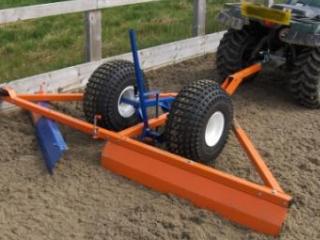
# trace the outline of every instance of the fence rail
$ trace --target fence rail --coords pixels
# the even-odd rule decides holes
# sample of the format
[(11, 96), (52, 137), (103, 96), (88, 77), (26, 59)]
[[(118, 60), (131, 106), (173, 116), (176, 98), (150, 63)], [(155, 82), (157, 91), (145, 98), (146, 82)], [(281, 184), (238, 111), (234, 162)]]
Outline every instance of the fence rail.
[[(65, 91), (81, 87), (86, 83), (88, 78), (96, 67), (102, 63), (116, 58), (123, 59), (131, 59), (130, 53), (124, 54), (106, 59), (102, 59), (102, 32), (101, 9), (141, 3), (156, 2), (161, 0), (75, 0), (71, 1), (66, 1), (0, 10), (0, 25), (26, 20), (58, 15), (81, 12), (85, 12), (85, 23), (86, 35), (85, 54), (87, 63), (33, 76), (8, 83), (19, 92), (35, 92), (40, 84), (45, 83), (48, 91)], [(142, 65), (145, 70), (156, 68), (175, 63), (215, 51), (223, 33), (217, 33), (205, 35), (206, 13), (206, 0), (194, 0), (194, 19), (192, 31), (194, 37), (184, 40), (145, 49), (140, 52), (142, 56)], [(8, 106), (0, 104), (0, 110), (8, 109)]]
[[(0, 10), (0, 25), (21, 21), (59, 15), (82, 12), (85, 12), (85, 40), (86, 38), (85, 50), (86, 62), (100, 60), (102, 56), (102, 23), (101, 10), (106, 8), (152, 2), (156, 2), (161, 0), (74, 0), (72, 1), (67, 1), (52, 3), (5, 9)], [(205, 35), (206, 7), (206, 0), (194, 0), (194, 13), (193, 32), (193, 36)]]
[[(215, 33), (191, 38), (140, 50), (142, 68), (145, 70), (150, 70), (181, 62), (185, 60), (215, 52), (224, 32)], [(45, 84), (46, 90), (49, 91), (67, 91), (82, 87), (86, 84), (89, 77), (96, 68), (103, 63), (109, 61), (116, 59), (131, 60), (132, 62), (132, 57), (131, 53), (127, 53), (115, 56), (92, 62), (82, 64), (58, 70), (37, 75), (10, 82), (8, 84), (20, 93), (27, 92), (31, 93), (37, 91), (41, 84)]]
[(141, 3), (154, 2), (160, 0), (74, 0), (72, 1), (67, 1), (45, 4), (35, 5), (22, 7), (12, 8), (0, 10), (0, 24), (10, 23), (25, 20), (34, 19), (51, 16), (82, 12), (98, 10), (119, 6), (129, 5)]

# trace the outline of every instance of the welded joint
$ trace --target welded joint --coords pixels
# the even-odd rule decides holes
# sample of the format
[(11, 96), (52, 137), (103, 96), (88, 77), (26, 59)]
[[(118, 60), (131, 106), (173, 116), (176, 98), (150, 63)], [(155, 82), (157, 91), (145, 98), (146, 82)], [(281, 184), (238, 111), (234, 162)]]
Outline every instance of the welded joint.
[(101, 120), (102, 116), (100, 115), (95, 115), (94, 118), (94, 122), (93, 126), (94, 124), (93, 133), (93, 139), (98, 139), (99, 137), (99, 132), (98, 121)]
[(186, 162), (191, 165), (194, 164), (194, 161), (193, 161), (189, 159), (187, 159)]

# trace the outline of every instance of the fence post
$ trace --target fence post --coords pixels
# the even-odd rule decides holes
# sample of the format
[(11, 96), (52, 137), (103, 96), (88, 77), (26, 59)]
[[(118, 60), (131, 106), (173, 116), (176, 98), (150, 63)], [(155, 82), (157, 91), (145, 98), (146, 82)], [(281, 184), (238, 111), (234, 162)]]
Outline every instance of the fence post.
[(192, 34), (193, 32), (193, 36), (197, 36), (204, 35), (206, 32), (206, 0), (194, 0), (194, 14), (193, 29)]
[(101, 24), (102, 19), (102, 15), (100, 10), (95, 10), (91, 11), (85, 12), (85, 30), (86, 34), (85, 53), (85, 57), (87, 62), (99, 60), (102, 58), (102, 22)]
[(274, 0), (264, 0), (265, 4), (267, 7), (271, 7), (274, 3)]

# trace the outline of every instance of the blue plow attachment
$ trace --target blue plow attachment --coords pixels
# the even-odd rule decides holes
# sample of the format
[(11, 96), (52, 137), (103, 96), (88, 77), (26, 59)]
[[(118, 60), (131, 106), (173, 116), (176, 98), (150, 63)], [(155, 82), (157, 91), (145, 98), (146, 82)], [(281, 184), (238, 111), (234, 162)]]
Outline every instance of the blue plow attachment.
[[(36, 131), (36, 134), (40, 148), (48, 170), (50, 174), (53, 174), (53, 170), (58, 162), (61, 158), (63, 154), (68, 148), (60, 131), (57, 123), (49, 119), (39, 116), (32, 114), (35, 127)], [(46, 108), (47, 104), (45, 103), (38, 103)]]

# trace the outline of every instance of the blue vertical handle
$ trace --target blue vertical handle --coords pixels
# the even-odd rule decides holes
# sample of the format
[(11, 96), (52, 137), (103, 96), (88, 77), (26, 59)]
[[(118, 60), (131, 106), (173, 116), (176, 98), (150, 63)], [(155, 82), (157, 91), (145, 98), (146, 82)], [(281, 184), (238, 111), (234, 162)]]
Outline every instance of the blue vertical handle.
[(145, 91), (143, 74), (141, 69), (140, 64), (138, 53), (138, 49), (136, 37), (136, 32), (132, 29), (130, 29), (129, 32), (130, 37), (131, 49), (133, 57), (135, 70), (136, 82), (138, 90), (141, 110), (144, 126), (145, 130), (149, 128), (148, 121), (145, 99)]

